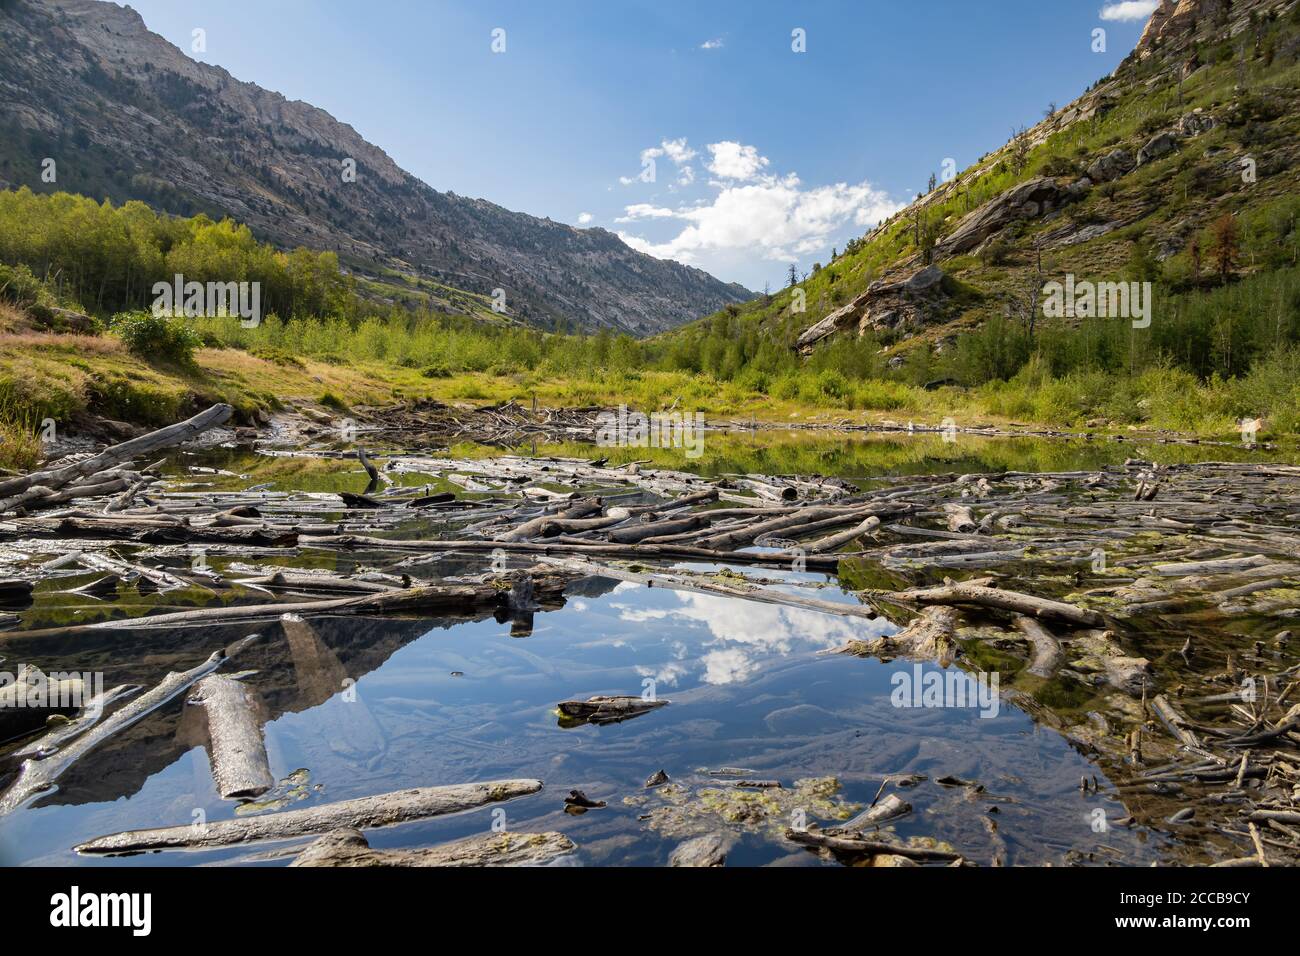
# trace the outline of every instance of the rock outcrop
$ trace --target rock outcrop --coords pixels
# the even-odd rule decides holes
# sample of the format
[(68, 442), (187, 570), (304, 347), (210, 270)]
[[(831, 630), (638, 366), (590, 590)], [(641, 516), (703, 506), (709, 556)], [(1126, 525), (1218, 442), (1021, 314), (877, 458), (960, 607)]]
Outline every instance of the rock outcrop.
[(1108, 182), (1120, 178), (1133, 170), (1136, 166), (1136, 160), (1131, 151), (1122, 147), (1114, 150), (1095, 160), (1087, 169), (1087, 175), (1093, 182), (1098, 183)]
[(860, 335), (870, 331), (895, 331), (918, 330), (932, 323), (948, 297), (946, 275), (938, 266), (930, 265), (899, 281), (891, 282), (875, 281), (859, 296), (805, 331), (796, 342), (796, 347), (802, 354), (809, 354), (825, 339), (843, 331), (856, 327)]
[(1163, 157), (1173, 152), (1177, 149), (1179, 138), (1175, 132), (1168, 130), (1155, 134), (1137, 153), (1137, 163), (1139, 167), (1152, 161)]
[(1196, 38), (1212, 33), (1234, 35), (1244, 28), (1253, 13), (1266, 11), (1279, 6), (1278, 0), (1162, 0), (1151, 17), (1130, 59), (1145, 59), (1159, 52), (1181, 50), (1192, 45)]
[(937, 244), (936, 253), (944, 257), (963, 254), (978, 247), (984, 240), (1015, 220), (1040, 218), (1062, 205), (1063, 191), (1054, 179), (1044, 177), (1031, 180), (1013, 187), (963, 218), (952, 232)]

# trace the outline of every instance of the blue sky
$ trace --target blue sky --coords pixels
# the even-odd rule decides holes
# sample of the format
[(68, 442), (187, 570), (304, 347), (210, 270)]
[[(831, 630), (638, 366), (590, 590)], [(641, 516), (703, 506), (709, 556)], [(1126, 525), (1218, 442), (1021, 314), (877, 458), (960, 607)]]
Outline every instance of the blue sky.
[[(194, 28), (205, 29), (207, 49), (195, 58), (221, 65), (237, 77), (315, 104), (349, 124), (430, 185), (568, 223), (614, 230), (638, 248), (695, 265), (751, 288), (780, 287), (791, 260), (806, 269), (918, 192), (950, 156), (962, 168), (1005, 141), (1014, 125), (1036, 123), (1050, 101), (1065, 104), (1118, 64), (1135, 43), (1154, 0), (930, 0), (803, 0), (590, 0), (462, 0), (131, 0), (150, 28), (189, 52)], [(1093, 29), (1106, 29), (1106, 53), (1093, 52)], [(493, 30), (504, 30), (505, 52), (493, 53)], [(792, 50), (795, 29), (804, 30), (805, 53)]]

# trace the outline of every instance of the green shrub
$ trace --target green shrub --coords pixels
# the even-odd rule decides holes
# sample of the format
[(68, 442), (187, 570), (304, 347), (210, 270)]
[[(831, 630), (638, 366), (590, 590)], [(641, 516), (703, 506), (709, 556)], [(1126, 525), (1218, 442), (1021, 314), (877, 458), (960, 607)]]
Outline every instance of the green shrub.
[(163, 361), (185, 366), (194, 366), (194, 351), (203, 345), (201, 335), (183, 319), (155, 315), (148, 312), (120, 313), (113, 318), (111, 328), (121, 339), (130, 352), (150, 361)]

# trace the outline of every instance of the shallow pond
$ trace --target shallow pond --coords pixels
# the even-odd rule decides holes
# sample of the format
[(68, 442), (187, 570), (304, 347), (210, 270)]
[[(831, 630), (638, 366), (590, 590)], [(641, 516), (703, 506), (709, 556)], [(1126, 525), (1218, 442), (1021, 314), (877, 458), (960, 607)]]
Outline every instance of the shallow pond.
[[(374, 847), (414, 847), (489, 831), (503, 809), (510, 830), (561, 830), (579, 846), (556, 865), (664, 865), (673, 847), (693, 834), (727, 829), (736, 841), (730, 864), (821, 865), (820, 859), (781, 837), (794, 818), (831, 825), (871, 805), (887, 776), (921, 775), (891, 790), (915, 808), (891, 827), (899, 836), (939, 840), (979, 863), (1148, 863), (1178, 850), (1170, 836), (1138, 827), (1097, 830), (1098, 813), (1113, 818), (1123, 811), (1104, 769), (1004, 699), (965, 707), (900, 707), (896, 687), (939, 668), (824, 654), (831, 648), (893, 628), (891, 624), (601, 580), (580, 584), (562, 609), (537, 613), (530, 633), (493, 619), (330, 619), (251, 626), (119, 631), (0, 644), (5, 671), (29, 662), (47, 670), (103, 671), (105, 686), (131, 681), (149, 685), (251, 632), (263, 635), (239, 661), (262, 702), (271, 768), (283, 783), (258, 806), (240, 808), (217, 797), (192, 709), (178, 699), (88, 755), (61, 780), (59, 790), (0, 820), (0, 865), (194, 865), (236, 860), (283, 866), (265, 847), (97, 860), (77, 856), (70, 847), (104, 833), (300, 807), (405, 788), (519, 777), (541, 778), (544, 791), (491, 808), (369, 833)], [(899, 473), (1085, 469), (1136, 457), (1165, 461), (1243, 459), (1245, 450), (1135, 442), (1061, 442), (922, 436), (769, 435), (710, 436), (705, 457), (692, 463), (676, 452), (560, 446), (537, 451), (639, 460), (703, 473), (818, 473), (858, 480)], [(354, 464), (218, 450), (173, 458), (171, 480), (199, 488), (271, 485), (277, 490), (361, 491), (366, 481)], [(672, 703), (641, 717), (605, 726), (562, 727), (555, 706), (564, 699), (647, 693)], [(43, 589), (24, 626), (41, 626), (100, 612), (96, 603)], [(795, 592), (857, 604), (828, 576), (764, 571)], [(342, 570), (391, 561), (391, 554), (309, 552), (298, 564)], [(781, 791), (736, 789), (736, 778), (709, 774), (721, 768), (742, 768), (747, 779), (781, 782)], [(573, 789), (607, 806), (578, 814), (565, 812), (564, 798)], [(487, 570), (485, 556), (428, 566), (457, 574)], [(179, 601), (146, 595), (118, 600), (133, 613)], [(646, 778), (663, 769), (673, 785), (646, 790)], [(1097, 791), (1081, 792), (1079, 780), (1096, 776)]]

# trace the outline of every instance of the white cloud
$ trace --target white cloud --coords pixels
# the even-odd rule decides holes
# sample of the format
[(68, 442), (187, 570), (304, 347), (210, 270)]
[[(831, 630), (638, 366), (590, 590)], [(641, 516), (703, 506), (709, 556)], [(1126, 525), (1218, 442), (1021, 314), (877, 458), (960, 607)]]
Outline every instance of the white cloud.
[(687, 141), (684, 137), (677, 140), (670, 140), (664, 139), (661, 144), (662, 154), (666, 155), (678, 166), (693, 159), (699, 154), (687, 145)]
[(706, 41), (700, 45), (700, 49), (705, 50), (711, 50), (723, 48), (723, 41), (721, 38), (717, 38)]
[(770, 163), (767, 158), (760, 155), (755, 147), (731, 141), (723, 141), (706, 147), (713, 158), (706, 164), (706, 168), (715, 175), (726, 179), (747, 180), (755, 178)]
[(579, 225), (585, 225), (591, 223), (594, 217), (590, 212), (583, 212), (578, 215), (577, 221)]
[(626, 206), (624, 216), (616, 218), (615, 222), (624, 223), (649, 219), (672, 218), (678, 214), (671, 209), (654, 206), (648, 203), (639, 203)]
[(1099, 13), (1102, 20), (1128, 22), (1146, 20), (1159, 7), (1159, 0), (1123, 0), (1106, 4)]
[(627, 207), (627, 216), (617, 221), (668, 218), (665, 213), (687, 224), (676, 236), (658, 244), (637, 236), (621, 233), (620, 238), (635, 249), (662, 258), (697, 261), (701, 255), (735, 252), (777, 261), (812, 254), (830, 244), (834, 233), (850, 224), (861, 232), (903, 207), (868, 182), (853, 184), (839, 183), (805, 190), (797, 176), (792, 174), (783, 178), (767, 177), (754, 183), (724, 185), (710, 203), (670, 210), (652, 206)]
[(677, 184), (684, 186), (688, 186), (694, 183), (695, 179), (694, 169), (688, 165), (680, 168)]

